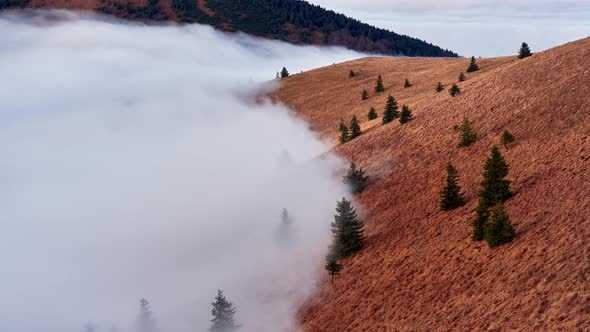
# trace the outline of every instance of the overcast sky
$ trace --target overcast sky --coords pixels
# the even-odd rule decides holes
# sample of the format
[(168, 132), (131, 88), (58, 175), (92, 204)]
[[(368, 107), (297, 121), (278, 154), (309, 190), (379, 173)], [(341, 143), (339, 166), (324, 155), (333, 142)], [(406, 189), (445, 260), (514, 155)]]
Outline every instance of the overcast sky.
[(311, 0), (311, 2), (358, 19), (366, 23), (422, 39), (445, 48), (450, 49), (464, 56), (496, 56), (514, 54), (523, 41), (528, 42), (534, 52), (589, 36), (590, 32), (590, 0), (466, 0), (462, 1), (446, 0)]

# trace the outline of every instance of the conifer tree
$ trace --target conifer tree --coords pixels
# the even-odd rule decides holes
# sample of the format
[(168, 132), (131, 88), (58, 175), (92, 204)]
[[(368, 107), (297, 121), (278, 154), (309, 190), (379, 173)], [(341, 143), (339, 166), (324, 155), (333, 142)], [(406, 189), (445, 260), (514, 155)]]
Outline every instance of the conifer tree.
[(442, 83), (440, 82), (439, 81), (436, 88), (436, 92), (440, 92), (444, 90), (444, 87)]
[(398, 106), (393, 96), (389, 95), (386, 105), (382, 120), (383, 124), (389, 123), (390, 122), (399, 117)]
[(500, 141), (501, 144), (507, 149), (508, 149), (508, 146), (515, 141), (515, 139), (513, 135), (507, 130), (505, 129), (502, 134)]
[(480, 200), (484, 206), (491, 207), (503, 202), (513, 196), (509, 189), (510, 181), (505, 179), (508, 174), (508, 166), (500, 152), (497, 146), (493, 146), (490, 157), (486, 161), (484, 167), (483, 181), (481, 183), (482, 190), (480, 191), (479, 196)]
[(378, 115), (374, 107), (371, 107), (367, 115), (368, 120), (370, 121), (376, 119), (377, 119)]
[(330, 248), (330, 252), (328, 256), (328, 260), (337, 260), (351, 255), (359, 251), (363, 248), (364, 240), (363, 231), (364, 223), (358, 219), (356, 211), (352, 206), (351, 202), (343, 198), (341, 202), (337, 202), (336, 214), (334, 217), (334, 222), (331, 223), (331, 229), (333, 236), (333, 242)]
[(476, 209), (476, 218), (472, 222), (473, 231), (472, 234), (472, 239), (475, 241), (480, 241), (484, 240), (485, 236), (485, 232), (489, 216), (489, 209), (487, 206), (483, 205), (481, 201), (480, 201)]
[(349, 139), (350, 140), (351, 140), (361, 135), (362, 133), (359, 122), (358, 118), (354, 115), (353, 115), (350, 126)]
[(154, 332), (158, 331), (156, 322), (150, 307), (150, 303), (145, 299), (140, 299), (140, 306), (138, 315), (136, 319), (136, 332)]
[(453, 84), (449, 90), (450, 95), (453, 97), (454, 97), (462, 92), (461, 91), (459, 87), (455, 84)]
[(459, 147), (467, 147), (471, 145), (476, 139), (477, 135), (470, 122), (467, 117), (464, 117), (464, 118), (459, 128), (461, 133), (460, 140), (458, 144)]
[(368, 94), (367, 90), (363, 90), (361, 98), (363, 100), (367, 100), (369, 98), (369, 94)]
[(501, 203), (491, 209), (491, 213), (490, 222), (486, 226), (485, 235), (485, 239), (489, 246), (489, 247), (493, 248), (506, 243), (511, 242), (514, 238), (515, 232), (509, 217)]
[(466, 78), (463, 72), (461, 72), (458, 78), (459, 82), (463, 82), (467, 79)]
[(404, 88), (408, 88), (412, 86), (412, 85), (408, 79), (406, 77), (404, 84)]
[(532, 54), (527, 43), (525, 42), (523, 42), (519, 51), (518, 58), (521, 59), (532, 56)]
[(357, 168), (356, 164), (352, 161), (346, 175), (344, 176), (343, 181), (344, 183), (349, 185), (351, 189), (352, 194), (357, 194), (363, 191), (368, 185), (369, 181), (369, 177), (365, 175), (365, 171), (361, 168)]
[(339, 274), (343, 267), (341, 264), (337, 263), (337, 261), (335, 260), (328, 260), (328, 261), (324, 268), (328, 273), (331, 277), (331, 283), (333, 286), (334, 282), (334, 277)]
[(213, 307), (211, 313), (213, 317), (211, 320), (211, 326), (208, 331), (215, 332), (229, 332), (238, 330), (239, 326), (236, 324), (235, 319), (236, 309), (230, 301), (226, 299), (224, 295), (222, 290), (218, 290), (218, 293), (215, 300), (212, 304)]
[(349, 78), (354, 78), (356, 75), (356, 73), (352, 70), (350, 70), (349, 74)]
[(384, 85), (383, 84), (383, 80), (381, 75), (378, 75), (378, 76), (375, 88), (375, 92), (377, 93), (385, 91)]
[(287, 67), (283, 67), (281, 71), (281, 78), (285, 78), (289, 76), (290, 75), (287, 69), (285, 68)]
[(476, 63), (475, 57), (473, 56), (472, 55), (470, 64), (467, 69), (466, 72), (471, 73), (469, 72), (474, 72), (478, 70), (479, 70), (479, 67)]
[(412, 119), (412, 113), (409, 107), (410, 106), (404, 105), (402, 106), (402, 110), (400, 114), (399, 121), (402, 124), (406, 123)]
[(349, 131), (348, 127), (344, 124), (343, 120), (341, 118), (340, 127), (339, 125), (340, 136), (339, 140), (341, 144), (343, 144), (349, 141)]
[(446, 185), (440, 193), (440, 205), (441, 210), (448, 211), (465, 205), (465, 201), (461, 188), (458, 183), (459, 178), (458, 173), (455, 167), (449, 162), (447, 165), (447, 170)]

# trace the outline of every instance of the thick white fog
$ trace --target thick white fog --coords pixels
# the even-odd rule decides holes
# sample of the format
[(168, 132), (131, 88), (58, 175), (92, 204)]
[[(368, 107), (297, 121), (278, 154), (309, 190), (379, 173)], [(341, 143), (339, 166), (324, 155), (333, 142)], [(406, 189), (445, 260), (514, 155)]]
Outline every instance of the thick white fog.
[[(206, 26), (146, 26), (110, 21), (86, 14), (38, 12), (26, 17), (10, 15), (0, 16), (0, 232), (0, 332), (81, 332), (89, 321), (100, 331), (109, 331), (114, 325), (121, 332), (133, 331), (140, 298), (147, 297), (162, 332), (206, 331), (211, 317), (211, 304), (219, 287), (236, 306), (241, 331), (279, 331), (296, 329), (295, 310), (320, 280), (336, 202), (347, 190), (335, 173), (344, 163), (334, 156), (316, 158), (329, 148), (284, 106), (253, 102), (284, 64), (292, 73), (360, 56), (344, 49), (302, 47), (217, 32)], [(280, 231), (282, 208), (287, 208), (293, 221), (284, 235)]]

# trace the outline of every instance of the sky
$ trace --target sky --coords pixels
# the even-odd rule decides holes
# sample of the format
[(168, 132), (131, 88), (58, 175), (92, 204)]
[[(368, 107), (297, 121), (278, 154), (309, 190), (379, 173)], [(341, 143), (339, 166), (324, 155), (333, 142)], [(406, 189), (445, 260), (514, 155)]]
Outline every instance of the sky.
[(461, 1), (445, 0), (312, 0), (310, 2), (355, 18), (369, 24), (421, 39), (455, 52), (463, 56), (476, 56), (489, 57), (515, 54), (523, 41), (527, 42), (533, 52), (557, 46), (567, 42), (590, 36), (590, 0), (467, 0)]
[[(0, 332), (80, 332), (87, 323), (96, 327), (96, 332), (147, 332), (133, 329), (140, 298), (148, 299), (161, 332), (207, 331), (211, 317), (211, 304), (219, 287), (237, 307), (237, 320), (243, 332), (271, 332), (297, 329), (295, 314), (300, 303), (322, 282), (327, 282), (323, 269), (336, 202), (349, 194), (339, 174), (347, 163), (327, 152), (331, 144), (322, 141), (285, 106), (254, 98), (278, 86), (274, 75), (285, 65), (292, 73), (357, 58), (360, 54), (340, 48), (303, 47), (236, 34), (230, 36), (206, 26), (146, 26), (93, 15), (62, 12), (37, 12), (24, 17), (0, 14), (0, 182), (0, 261), (3, 267), (0, 282)], [(288, 209), (291, 222), (286, 228), (281, 223), (282, 208)]]

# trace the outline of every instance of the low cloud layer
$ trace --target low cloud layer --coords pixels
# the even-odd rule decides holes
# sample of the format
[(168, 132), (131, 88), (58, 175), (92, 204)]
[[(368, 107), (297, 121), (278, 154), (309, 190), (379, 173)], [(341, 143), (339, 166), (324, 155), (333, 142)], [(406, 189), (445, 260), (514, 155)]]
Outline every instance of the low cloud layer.
[(435, 0), (370, 0), (366, 1), (348, 0), (311, 0), (310, 2), (341, 12), (370, 24), (422, 39), (466, 56), (498, 56), (515, 54), (521, 42), (527, 41), (536, 52), (590, 35), (590, 2), (579, 0), (558, 1), (554, 0), (477, 0), (470, 1)]
[[(287, 108), (266, 102), (254, 103), (254, 96), (273, 85), (267, 82), (284, 65), (294, 72), (354, 58), (360, 55), (346, 50), (295, 46), (237, 35), (227, 36), (204, 26), (143, 26), (66, 12), (38, 12), (27, 17), (0, 16), (0, 191), (0, 260), (3, 264), (0, 285), (0, 331), (23, 332), (57, 332), (80, 331), (89, 321), (105, 332), (115, 325), (121, 332), (132, 331), (140, 297), (149, 299), (162, 332), (205, 331), (209, 325), (211, 303), (219, 287), (238, 308), (237, 318), (244, 331), (278, 331), (296, 328), (294, 314), (298, 304), (314, 289), (329, 239), (329, 227), (336, 201), (347, 192), (336, 173), (343, 162), (334, 156), (318, 157), (329, 148), (309, 131), (307, 124), (294, 118)], [(287, 208), (293, 220), (287, 242), (278, 235), (282, 208)]]

